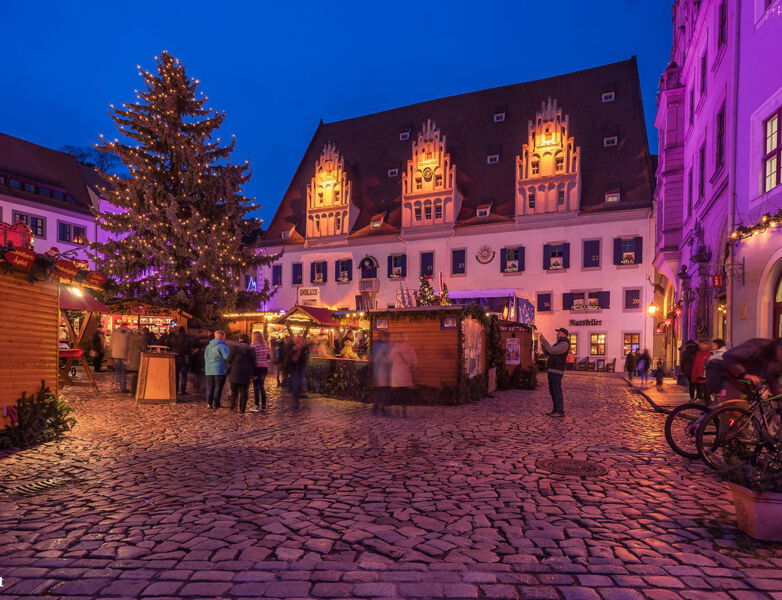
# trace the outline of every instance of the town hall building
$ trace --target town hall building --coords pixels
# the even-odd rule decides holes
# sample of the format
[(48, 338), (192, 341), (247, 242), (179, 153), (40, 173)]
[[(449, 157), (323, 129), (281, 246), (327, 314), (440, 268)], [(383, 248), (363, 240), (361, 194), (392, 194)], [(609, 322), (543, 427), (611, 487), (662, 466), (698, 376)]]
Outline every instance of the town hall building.
[(569, 328), (575, 356), (606, 364), (616, 359), (618, 371), (628, 348), (652, 348), (655, 324), (646, 309), (654, 300), (654, 268), (653, 157), (649, 154), (636, 59), (555, 77), (454, 96), (319, 126), (259, 246), (259, 252), (281, 256), (273, 265), (262, 268), (257, 280), (268, 279), (277, 290), (266, 308), (280, 311), (299, 303), (351, 310), (392, 307), (413, 303), (421, 275), (427, 275), (437, 293), (446, 285), (451, 299), (462, 302), (473, 298), (510, 319), (517, 319), (522, 306), (534, 306), (536, 327), (552, 339), (555, 327)]

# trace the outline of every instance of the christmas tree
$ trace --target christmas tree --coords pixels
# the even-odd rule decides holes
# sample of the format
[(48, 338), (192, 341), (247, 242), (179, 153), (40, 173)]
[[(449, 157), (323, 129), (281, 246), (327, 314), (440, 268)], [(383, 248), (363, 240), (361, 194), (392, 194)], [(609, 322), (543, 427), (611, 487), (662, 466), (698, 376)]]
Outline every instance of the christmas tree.
[[(96, 214), (100, 227), (110, 234), (111, 240), (92, 245), (98, 267), (117, 282), (119, 296), (188, 311), (200, 325), (214, 324), (224, 312), (232, 310), (237, 304), (242, 277), (253, 265), (270, 263), (275, 257), (257, 256), (252, 247), (242, 243), (242, 237), (252, 225), (244, 217), (257, 207), (242, 195), (242, 187), (249, 179), (249, 165), (231, 165), (230, 158), (236, 140), (224, 145), (216, 134), (226, 114), (206, 107), (207, 97), (198, 91), (199, 81), (188, 76), (182, 63), (165, 51), (157, 60), (155, 74), (138, 68), (146, 89), (137, 92), (138, 101), (112, 108), (112, 117), (124, 140), (102, 141), (98, 149), (119, 156), (130, 176), (112, 176), (104, 197), (114, 208)], [(256, 295), (255, 306), (270, 295), (268, 281)]]
[(420, 277), (420, 281), (418, 295), (418, 306), (426, 306), (437, 305), (439, 302), (436, 296), (427, 276), (422, 274)]
[(442, 285), (442, 290), (439, 299), (439, 305), (447, 306), (452, 304), (448, 295), (448, 289), (447, 285), (444, 281)]

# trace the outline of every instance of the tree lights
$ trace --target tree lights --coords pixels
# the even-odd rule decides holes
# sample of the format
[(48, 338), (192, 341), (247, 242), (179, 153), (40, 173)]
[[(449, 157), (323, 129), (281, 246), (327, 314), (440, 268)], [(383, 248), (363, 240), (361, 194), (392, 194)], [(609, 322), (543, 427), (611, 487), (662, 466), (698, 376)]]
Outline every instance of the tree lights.
[[(268, 264), (276, 257), (257, 256), (252, 248), (242, 244), (241, 238), (250, 226), (244, 217), (257, 207), (241, 194), (241, 188), (250, 178), (248, 163), (234, 165), (229, 161), (236, 139), (225, 145), (212, 135), (223, 123), (226, 114), (205, 107), (206, 96), (196, 97), (198, 81), (187, 76), (183, 63), (164, 51), (157, 60), (157, 72), (153, 74), (137, 67), (146, 85), (145, 91), (136, 90), (138, 101), (111, 108), (111, 115), (118, 129), (128, 142), (101, 140), (98, 149), (118, 155), (127, 168), (130, 177), (109, 176), (111, 188), (104, 190), (105, 199), (118, 210), (96, 213), (100, 227), (113, 235), (110, 241), (92, 244), (96, 262), (116, 279), (122, 296), (161, 305), (183, 309), (205, 324), (215, 321), (221, 312), (234, 309), (239, 279), (249, 265)], [(269, 298), (267, 281), (256, 301)]]

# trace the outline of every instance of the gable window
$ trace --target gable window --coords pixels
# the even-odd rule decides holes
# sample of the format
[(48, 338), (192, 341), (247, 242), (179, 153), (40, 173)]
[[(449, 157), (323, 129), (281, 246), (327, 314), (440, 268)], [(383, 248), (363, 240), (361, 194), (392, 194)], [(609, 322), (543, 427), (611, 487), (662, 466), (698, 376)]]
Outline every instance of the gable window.
[(614, 265), (628, 265), (641, 264), (642, 260), (643, 238), (639, 236), (640, 237), (614, 238)]
[(584, 268), (593, 268), (600, 267), (600, 240), (585, 240), (583, 243), (583, 260), (582, 264)]
[(429, 277), (433, 277), (434, 267), (434, 252), (422, 252), (420, 255), (420, 274)]
[(410, 130), (406, 130), (408, 131), (403, 131), (399, 133), (399, 140), (401, 141), (405, 141), (409, 140), (410, 134)]
[(552, 295), (549, 291), (545, 293), (537, 293), (537, 312), (552, 312)]
[(543, 266), (544, 270), (561, 270), (569, 268), (569, 243), (562, 243), (560, 244), (556, 244), (544, 245), (544, 253)]
[(706, 148), (705, 143), (704, 143), (701, 147), (698, 154), (698, 166), (699, 170), (698, 179), (698, 198), (701, 199), (704, 197), (705, 193)]
[(291, 278), (292, 282), (292, 285), (302, 285), (303, 281), (303, 263), (292, 263), (292, 274)]
[(768, 191), (780, 184), (780, 175), (782, 156), (782, 136), (780, 133), (780, 122), (782, 122), (782, 108), (766, 120), (763, 125), (764, 135), (763, 174), (763, 191)]
[(613, 91), (609, 91), (607, 92), (603, 92), (601, 96), (601, 99), (602, 103), (606, 103), (613, 102), (615, 99), (615, 92)]
[(634, 352), (640, 349), (640, 333), (633, 332), (623, 334), (623, 352), (625, 356), (630, 352)]
[(620, 201), (620, 192), (616, 191), (612, 191), (614, 192), (607, 192), (605, 195), (605, 202), (608, 203), (616, 203)]
[(496, 123), (502, 122), (504, 121), (506, 117), (506, 113), (504, 112), (498, 112), (493, 114), (493, 121)]
[(525, 251), (524, 247), (510, 247), (501, 249), (500, 254), (500, 269), (502, 273), (514, 273), (524, 271), (525, 265)]
[(415, 206), (414, 211), (415, 220), (417, 221), (421, 221), (422, 219), (422, 210), (421, 206)]
[(21, 222), (28, 226), (35, 237), (45, 239), (45, 235), (46, 223), (44, 218), (15, 212), (13, 214), (13, 223)]
[(623, 303), (624, 310), (641, 310), (641, 289), (626, 289), (624, 292), (624, 305)]
[(272, 265), (272, 285), (278, 287), (282, 285), (282, 265)]
[(280, 235), (281, 239), (289, 239), (291, 234), (291, 231), (289, 230), (285, 231), (282, 231)]
[(58, 225), (58, 241), (62, 242), (78, 244), (82, 244), (86, 243), (86, 232), (85, 227), (78, 226), (67, 223), (60, 222)]
[(320, 261), (311, 263), (311, 283), (316, 284), (322, 284), (327, 282), (327, 261)]
[(490, 208), (488, 207), (479, 207), (476, 211), (477, 217), (484, 218), (488, 217), (490, 213)]
[(335, 261), (335, 279), (339, 282), (347, 282), (352, 281), (352, 269), (353, 263), (352, 259), (344, 259)]
[(724, 165), (725, 157), (726, 130), (725, 115), (725, 105), (723, 104), (716, 118), (716, 131), (715, 166), (715, 170), (719, 170)]
[(498, 164), (499, 160), (499, 154), (489, 154), (491, 155), (487, 155), (487, 159), (486, 160), (487, 164)]
[(452, 251), (451, 275), (461, 275), (466, 273), (466, 249), (457, 249)]
[(618, 145), (618, 136), (613, 135), (615, 136), (607, 136), (603, 138), (603, 143), (604, 147), (614, 147)]
[(539, 161), (532, 161), (531, 166), (531, 174), (534, 175), (538, 175), (539, 173), (539, 167), (540, 169)]
[(535, 191), (530, 191), (528, 195), (528, 206), (531, 210), (535, 208), (536, 196)]
[(388, 256), (388, 278), (402, 278), (406, 277), (406, 254), (398, 254)]
[(555, 160), (555, 169), (558, 173), (564, 170), (564, 157), (557, 157)]
[(606, 347), (606, 333), (590, 333), (590, 356), (601, 356), (605, 355)]
[(394, 178), (398, 176), (399, 171), (398, 167), (393, 169), (388, 169), (387, 174), (389, 178)]
[(436, 203), (434, 208), (435, 210), (435, 218), (436, 220), (444, 218), (443, 217), (442, 203)]

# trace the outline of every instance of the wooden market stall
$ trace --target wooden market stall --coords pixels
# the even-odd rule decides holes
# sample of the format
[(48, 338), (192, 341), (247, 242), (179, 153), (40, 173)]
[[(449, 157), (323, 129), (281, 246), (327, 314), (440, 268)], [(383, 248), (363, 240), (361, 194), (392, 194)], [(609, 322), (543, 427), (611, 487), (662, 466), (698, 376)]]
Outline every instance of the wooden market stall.
[(120, 323), (125, 322), (132, 328), (139, 330), (147, 328), (157, 337), (168, 333), (174, 328), (182, 326), (187, 330), (189, 321), (193, 316), (179, 309), (172, 309), (135, 301), (122, 301), (124, 302), (113, 303), (108, 306), (110, 312), (103, 317), (102, 323), (108, 335), (118, 327)]
[(504, 365), (505, 375), (503, 379), (498, 373), (498, 381), (500, 387), (517, 388), (530, 388), (534, 386), (536, 368), (533, 338), (533, 328), (531, 324), (512, 321), (499, 320), (499, 335), (504, 354)]
[[(59, 385), (90, 385), (97, 391), (99, 390), (88, 364), (84, 349), (85, 339), (94, 315), (110, 312), (107, 306), (95, 299), (88, 290), (75, 286), (61, 285), (59, 291), (60, 323), (65, 326), (66, 339), (70, 348), (60, 348), (59, 353), (60, 360), (59, 375)], [(71, 366), (76, 363), (80, 364), (87, 377), (87, 381), (78, 381), (71, 376)]]
[(275, 324), (275, 321), (281, 316), (281, 312), (269, 311), (251, 311), (239, 313), (227, 313), (222, 316), (228, 321), (227, 330), (230, 338), (234, 332), (251, 336), (254, 331), (261, 331), (264, 335), (265, 339), (270, 342), (273, 340), (280, 339), (287, 333), (287, 328), (283, 325)]

